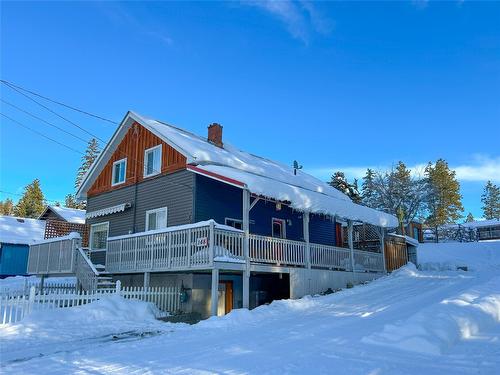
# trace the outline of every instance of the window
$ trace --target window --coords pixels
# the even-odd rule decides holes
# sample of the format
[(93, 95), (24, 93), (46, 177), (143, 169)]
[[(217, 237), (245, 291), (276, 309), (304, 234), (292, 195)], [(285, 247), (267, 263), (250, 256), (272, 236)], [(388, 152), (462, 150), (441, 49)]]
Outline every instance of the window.
[(278, 238), (286, 238), (286, 225), (285, 220), (281, 219), (273, 218), (272, 221), (272, 236)]
[(162, 145), (158, 145), (145, 151), (144, 160), (144, 177), (152, 176), (160, 173), (161, 169), (161, 163)]
[(225, 225), (230, 226), (236, 229), (242, 230), (242, 220), (229, 218), (225, 218)]
[(109, 222), (94, 224), (91, 225), (90, 234), (90, 244), (91, 250), (105, 250), (107, 247), (107, 241), (109, 226)]
[(127, 160), (126, 158), (114, 162), (113, 164), (112, 177), (112, 185), (117, 185), (125, 182), (126, 178), (126, 170)]
[(162, 207), (164, 208), (160, 208), (146, 211), (146, 231), (154, 230), (158, 229), (167, 228), (167, 207)]

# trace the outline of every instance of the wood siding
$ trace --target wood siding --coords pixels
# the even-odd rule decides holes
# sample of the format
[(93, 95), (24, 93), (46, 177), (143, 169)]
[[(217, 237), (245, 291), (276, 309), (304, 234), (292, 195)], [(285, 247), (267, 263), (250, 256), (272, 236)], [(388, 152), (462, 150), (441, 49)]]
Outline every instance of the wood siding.
[(167, 206), (167, 225), (171, 226), (192, 223), (193, 207), (194, 174), (186, 170), (182, 170), (155, 178), (144, 180), (137, 185), (137, 201), (135, 201), (135, 184), (124, 188), (111, 191), (87, 198), (87, 212), (90, 212), (124, 203), (131, 203), (131, 207), (122, 212), (86, 220), (88, 224), (109, 222), (109, 236), (114, 236), (145, 231), (145, 219), (146, 211)]
[[(144, 152), (148, 149), (161, 144), (162, 146), (162, 161), (161, 174), (167, 174), (182, 169), (186, 167), (186, 158), (151, 132), (140, 125), (135, 123), (128, 131), (87, 193), (88, 197), (135, 184), (145, 180), (143, 176), (144, 164)], [(127, 158), (126, 175), (126, 180), (124, 183), (112, 186), (112, 174), (113, 162)], [(147, 177), (146, 180), (152, 179), (159, 176), (155, 176)]]

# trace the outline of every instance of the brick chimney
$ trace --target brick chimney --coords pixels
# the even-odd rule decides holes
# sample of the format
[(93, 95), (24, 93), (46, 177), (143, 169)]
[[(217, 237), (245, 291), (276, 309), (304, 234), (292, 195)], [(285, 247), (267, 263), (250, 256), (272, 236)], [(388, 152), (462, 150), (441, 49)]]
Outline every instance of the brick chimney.
[(212, 124), (208, 126), (208, 141), (217, 146), (221, 148), (223, 148), (222, 136), (222, 132), (223, 128), (220, 124), (216, 123), (212, 123)]

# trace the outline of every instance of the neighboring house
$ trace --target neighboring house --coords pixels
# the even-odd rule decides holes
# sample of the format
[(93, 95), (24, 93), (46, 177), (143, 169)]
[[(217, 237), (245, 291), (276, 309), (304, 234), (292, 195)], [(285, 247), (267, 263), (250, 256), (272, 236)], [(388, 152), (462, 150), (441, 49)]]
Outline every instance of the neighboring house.
[(88, 246), (89, 227), (85, 222), (85, 210), (63, 207), (52, 205), (48, 205), (39, 217), (39, 220), (45, 220), (47, 224), (46, 223), (44, 239), (46, 239), (63, 236), (67, 235), (72, 232), (76, 232), (80, 234), (82, 238), (82, 242), (83, 246)]
[[(281, 298), (293, 298), (375, 278), (385, 273), (382, 246), (385, 230), (399, 225), (396, 217), (354, 203), (346, 196), (327, 184), (299, 170), (237, 149), (223, 140), (221, 125), (209, 125), (207, 138), (200, 137), (173, 126), (128, 112), (116, 131), (85, 177), (77, 194), (78, 199), (87, 201), (86, 223), (90, 225), (90, 256), (94, 264), (105, 264), (105, 271), (126, 286), (156, 286), (175, 285), (184, 287), (182, 310), (198, 312), (205, 316), (224, 313), (239, 307), (252, 307)], [(372, 233), (369, 243), (361, 241), (360, 231)], [(38, 246), (41, 258), (47, 256), (45, 250)], [(43, 270), (31, 269), (34, 273), (44, 274)]]
[(482, 220), (464, 223), (463, 227), (470, 229), (474, 231), (476, 235), (476, 239), (479, 241), (483, 240), (500, 239), (500, 220), (493, 219), (489, 220)]
[(27, 218), (22, 218), (10, 216), (0, 216), (0, 278), (18, 275), (26, 275), (29, 249), (29, 245), (39, 240), (43, 240), (45, 229), (45, 221)]
[(414, 239), (421, 243), (425, 242), (424, 241), (424, 237), (423, 226), (421, 222), (414, 220), (409, 223), (405, 228), (405, 235)]
[[(439, 242), (448, 241), (469, 242), (476, 241), (500, 239), (500, 220), (493, 219), (489, 220), (480, 220), (458, 224), (448, 224), (438, 227), (438, 236)], [(428, 242), (436, 241), (435, 229), (431, 228), (427, 228), (424, 232), (424, 239)]]

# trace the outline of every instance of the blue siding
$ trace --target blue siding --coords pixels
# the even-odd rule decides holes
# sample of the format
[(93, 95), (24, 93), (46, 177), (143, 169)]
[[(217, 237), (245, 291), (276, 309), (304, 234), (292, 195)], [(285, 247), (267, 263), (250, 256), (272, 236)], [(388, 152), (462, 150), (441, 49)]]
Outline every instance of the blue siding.
[(27, 271), (27, 265), (29, 249), (29, 245), (1, 244), (0, 255), (0, 276), (26, 275)]
[[(196, 175), (195, 192), (194, 215), (196, 221), (212, 219), (219, 223), (224, 223), (226, 217), (242, 220), (242, 190), (206, 177)], [(277, 211), (274, 203), (261, 200), (250, 210), (250, 233), (272, 236), (272, 218), (287, 219), (286, 232), (286, 238), (294, 240), (303, 240), (303, 234), (302, 213), (294, 211), (289, 207), (283, 205), (281, 210)], [(322, 215), (310, 215), (310, 241), (315, 243), (331, 245), (335, 245), (335, 223)]]

